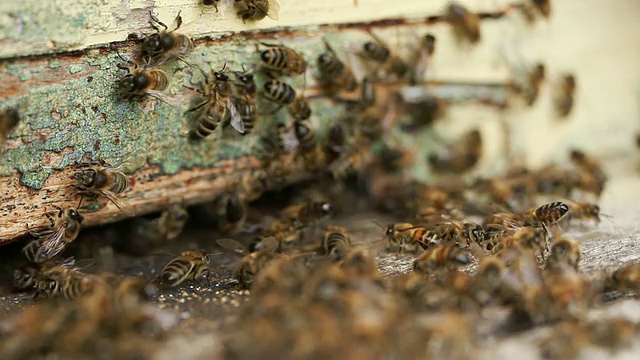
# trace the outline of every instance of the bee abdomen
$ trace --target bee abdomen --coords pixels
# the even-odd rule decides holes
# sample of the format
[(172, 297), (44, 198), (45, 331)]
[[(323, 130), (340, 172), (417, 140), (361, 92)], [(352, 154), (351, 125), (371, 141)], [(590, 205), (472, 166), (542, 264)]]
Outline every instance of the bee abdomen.
[(281, 81), (275, 80), (269, 80), (264, 84), (265, 96), (269, 99), (277, 103), (284, 105), (288, 105), (292, 103), (296, 97), (296, 93), (294, 89), (289, 85)]

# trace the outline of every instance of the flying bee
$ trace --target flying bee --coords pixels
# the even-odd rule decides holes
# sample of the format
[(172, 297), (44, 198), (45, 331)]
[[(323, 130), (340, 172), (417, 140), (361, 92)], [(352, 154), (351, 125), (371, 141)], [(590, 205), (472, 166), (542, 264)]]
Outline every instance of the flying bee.
[(279, 18), (279, 4), (277, 0), (235, 0), (235, 6), (237, 10), (237, 16), (242, 18), (243, 22), (248, 20), (255, 21), (262, 20), (265, 16), (277, 21)]
[(124, 172), (130, 172), (140, 166), (141, 162), (147, 159), (140, 156), (121, 163), (118, 167), (114, 167), (102, 160), (87, 163), (79, 164), (80, 167), (88, 167), (85, 169), (75, 173), (75, 179), (79, 182), (75, 186), (80, 190), (79, 194), (95, 198), (101, 195), (108, 199), (121, 211), (128, 216), (134, 216), (135, 212), (130, 204), (120, 199), (119, 196), (129, 188), (129, 179)]
[(451, 2), (448, 7), (447, 14), (448, 19), (454, 27), (456, 34), (465, 38), (474, 43), (480, 40), (480, 21), (479, 17), (460, 4), (455, 2)]
[(251, 252), (245, 247), (237, 241), (230, 239), (218, 239), (217, 242), (221, 247), (238, 252), (243, 256), (234, 268), (234, 275), (241, 285), (247, 287), (252, 284), (259, 272), (264, 269), (268, 262), (274, 259), (279, 246), (279, 241), (273, 237), (264, 237), (256, 246), (255, 251)]
[(548, 226), (555, 224), (567, 215), (569, 211), (569, 206), (563, 202), (557, 201), (539, 206), (526, 212), (523, 216), (525, 225), (529, 226), (538, 227), (542, 226), (545, 230)]
[(349, 252), (351, 248), (351, 242), (350, 235), (344, 227), (333, 225), (326, 228), (322, 243), (322, 247), (326, 255), (333, 260), (338, 261), (342, 260)]
[(305, 59), (298, 53), (290, 48), (283, 45), (274, 45), (262, 43), (261, 44), (269, 48), (260, 52), (261, 67), (269, 73), (273, 75), (288, 76), (302, 75), (306, 71), (307, 63)]
[(576, 87), (576, 80), (574, 75), (569, 74), (563, 76), (559, 83), (558, 87), (556, 91), (555, 103), (556, 111), (560, 117), (566, 117), (571, 111), (573, 107)]
[(382, 66), (384, 72), (388, 74), (392, 74), (399, 78), (403, 78), (409, 70), (409, 67), (406, 62), (396, 55), (392, 54), (387, 45), (378, 37), (374, 33), (369, 34), (373, 37), (374, 41), (369, 41), (364, 44), (361, 56)]
[(476, 129), (465, 134), (459, 144), (452, 144), (448, 146), (442, 151), (429, 155), (428, 161), (432, 169), (436, 171), (443, 172), (458, 173), (466, 171), (476, 165), (482, 155), (482, 137), (480, 131)]
[[(146, 37), (143, 41), (141, 47), (141, 52), (140, 56), (148, 62), (158, 65), (173, 57), (181, 58), (189, 54), (193, 49), (194, 45), (190, 38), (184, 35), (173, 33), (179, 29), (182, 23), (182, 18), (179, 12), (175, 19), (177, 25), (173, 30), (167, 31), (168, 27), (150, 12), (150, 25), (157, 32)], [(160, 30), (158, 26), (161, 26), (165, 30)]]
[(321, 75), (320, 80), (324, 88), (331, 92), (343, 91), (354, 91), (358, 85), (358, 83), (353, 72), (350, 67), (346, 66), (338, 57), (333, 49), (325, 39), (323, 39), (327, 52), (320, 54), (317, 60), (318, 68)]
[(35, 246), (31, 241), (23, 250), (23, 254), (28, 257), (28, 260), (35, 263), (41, 263), (52, 258), (58, 254), (77, 238), (81, 228), (81, 224), (85, 218), (74, 209), (60, 209), (57, 213), (57, 219), (54, 220), (48, 213), (46, 215), (51, 224), (49, 229), (41, 231), (33, 231), (29, 229), (30, 234), (36, 237), (39, 244), (37, 251), (33, 252)]
[(223, 73), (226, 67), (226, 62), (221, 71), (214, 71), (213, 75), (214, 79), (212, 83), (209, 77), (203, 71), (204, 82), (200, 84), (200, 90), (195, 90), (203, 95), (205, 101), (188, 111), (190, 112), (199, 110), (204, 107), (204, 109), (198, 120), (196, 128), (192, 135), (192, 139), (204, 139), (213, 133), (220, 124), (225, 125), (229, 122), (233, 128), (241, 134), (245, 134), (245, 126), (243, 122), (242, 117), (232, 100), (232, 91), (228, 75)]
[(317, 222), (321, 221), (330, 216), (332, 212), (332, 208), (329, 203), (322, 201), (304, 201), (304, 202), (293, 204), (281, 210), (280, 215), (281, 218), (286, 219), (292, 223), (297, 227), (302, 227), (317, 223)]
[(471, 260), (466, 251), (454, 244), (450, 244), (448, 245), (439, 245), (427, 248), (425, 250), (414, 262), (413, 267), (414, 271), (425, 273), (427, 274), (439, 269), (444, 268), (455, 269), (455, 268), (469, 264)]
[(210, 270), (209, 269), (210, 260), (208, 255), (204, 252), (199, 250), (185, 250), (178, 256), (172, 260), (163, 268), (159, 277), (160, 282), (169, 286), (174, 287), (188, 280), (195, 281), (203, 277), (208, 278)]
[(20, 121), (20, 116), (16, 108), (10, 108), (9, 109), (1, 110), (0, 113), (0, 145), (4, 141), (10, 132), (17, 126)]
[(256, 105), (256, 90), (257, 90), (253, 74), (241, 73), (236, 73), (236, 80), (233, 84), (240, 90), (238, 95), (234, 99), (235, 105), (242, 119), (245, 129), (245, 134), (250, 134), (254, 127), (255, 127), (258, 120)]

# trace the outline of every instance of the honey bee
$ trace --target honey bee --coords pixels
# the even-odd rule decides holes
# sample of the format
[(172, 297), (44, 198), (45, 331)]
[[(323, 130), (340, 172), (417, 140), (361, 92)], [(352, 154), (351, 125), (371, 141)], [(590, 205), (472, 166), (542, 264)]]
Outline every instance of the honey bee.
[(358, 85), (358, 83), (352, 70), (340, 60), (333, 49), (325, 39), (323, 39), (327, 52), (320, 54), (317, 60), (318, 68), (321, 74), (320, 81), (325, 89), (331, 92), (344, 91), (354, 91)]
[(427, 248), (425, 250), (414, 262), (413, 267), (414, 271), (421, 272), (427, 274), (431, 273), (436, 270), (443, 268), (455, 269), (455, 268), (469, 264), (471, 260), (466, 251), (455, 244), (450, 244), (446, 245), (438, 245)]
[(443, 151), (435, 154), (431, 154), (428, 158), (431, 168), (436, 171), (445, 172), (458, 173), (466, 171), (476, 165), (482, 155), (482, 137), (480, 131), (476, 129), (471, 131), (464, 135), (460, 145), (451, 145)]
[(270, 48), (263, 50), (260, 54), (261, 64), (262, 68), (272, 75), (289, 76), (301, 75), (306, 71), (307, 63), (305, 59), (299, 54), (290, 48), (283, 45), (274, 45), (262, 43), (261, 44)]
[(277, 21), (279, 18), (279, 4), (277, 0), (235, 0), (235, 6), (237, 9), (237, 14), (244, 22), (248, 20), (255, 21), (262, 20), (265, 16)]
[(158, 247), (176, 238), (181, 233), (189, 218), (188, 212), (182, 205), (174, 204), (165, 210), (157, 217), (150, 219), (139, 217), (133, 218), (129, 226), (128, 236), (124, 237), (123, 242), (119, 242), (119, 247), (132, 254), (141, 256), (146, 254)]
[(255, 251), (251, 252), (242, 245), (236, 241), (231, 239), (218, 239), (217, 242), (221, 247), (238, 252), (244, 255), (236, 265), (234, 269), (234, 275), (241, 285), (247, 287), (251, 285), (260, 271), (265, 268), (266, 264), (275, 258), (279, 245), (279, 241), (273, 237), (265, 237), (255, 246)]
[(485, 233), (484, 229), (481, 225), (469, 222), (449, 220), (449, 221), (434, 224), (429, 227), (438, 237), (443, 242), (448, 243), (452, 242), (462, 246), (462, 242), (463, 240), (468, 247), (471, 243), (477, 243), (479, 244), (483, 242), (485, 238)]
[(428, 63), (430, 58), (433, 54), (435, 50), (436, 41), (436, 37), (432, 34), (428, 32), (421, 40), (422, 43), (417, 52), (412, 63), (410, 79), (410, 85), (416, 85), (421, 83), (424, 81), (424, 77), (427, 70)]
[(10, 132), (17, 126), (20, 121), (20, 116), (16, 108), (11, 108), (0, 111), (0, 145), (4, 141)]
[(203, 277), (208, 279), (210, 270), (209, 269), (210, 260), (208, 255), (204, 252), (199, 250), (185, 250), (178, 256), (172, 260), (163, 268), (159, 277), (160, 282), (171, 287), (175, 287), (188, 280), (195, 281)]
[(256, 125), (258, 119), (256, 105), (256, 85), (252, 74), (242, 73), (236, 73), (236, 80), (234, 83), (240, 90), (238, 96), (234, 99), (236, 107), (242, 119), (245, 129), (245, 134), (249, 134)]
[(503, 253), (506, 249), (526, 249), (543, 252), (548, 247), (547, 233), (537, 228), (527, 226), (510, 231), (508, 230), (495, 236), (488, 241), (492, 244), (490, 253), (494, 255)]
[(151, 67), (147, 64), (142, 67), (128, 60), (125, 60), (118, 52), (117, 55), (127, 64), (117, 64), (118, 68), (125, 70), (127, 72), (119, 81), (119, 85), (124, 93), (135, 96), (150, 95), (158, 98), (158, 93), (165, 90), (168, 86), (168, 79), (166, 73), (159, 69)]
[(608, 281), (608, 287), (620, 291), (627, 291), (640, 292), (640, 263), (633, 264), (627, 265), (617, 270), (613, 273)]
[(569, 208), (569, 213), (566, 217), (567, 221), (576, 220), (591, 220), (598, 224), (601, 221), (600, 216), (605, 214), (600, 213), (600, 208), (597, 204), (582, 200), (578, 200), (574, 201), (567, 201)]
[(284, 82), (278, 80), (272, 79), (264, 83), (264, 90), (263, 94), (265, 98), (281, 106), (286, 106), (292, 104), (297, 98), (295, 90), (291, 86)]
[(230, 196), (226, 197), (224, 209), (224, 216), (220, 219), (222, 231), (226, 234), (233, 234), (238, 232), (245, 224), (247, 213), (246, 204), (240, 197), (238, 193), (235, 193)]
[(330, 258), (335, 261), (340, 261), (348, 254), (351, 248), (351, 242), (350, 235), (344, 227), (333, 225), (326, 228), (322, 244), (323, 251)]
[(395, 223), (387, 226), (385, 232), (385, 238), (390, 242), (387, 246), (387, 250), (392, 250), (397, 248), (397, 253), (405, 252), (416, 253), (433, 244), (437, 244), (439, 240), (434, 232), (429, 231), (426, 227), (421, 227), (408, 223)]
[(555, 102), (556, 111), (560, 117), (564, 117), (568, 116), (571, 111), (573, 107), (576, 87), (576, 80), (574, 75), (569, 74), (563, 76), (558, 87)]
[(409, 70), (409, 67), (406, 62), (399, 57), (391, 53), (387, 45), (378, 37), (372, 33), (370, 34), (374, 40), (366, 42), (363, 46), (362, 57), (363, 57), (376, 63), (383, 67), (383, 71), (388, 74), (392, 74), (399, 78), (403, 78)]
[(294, 101), (290, 104), (287, 107), (289, 113), (294, 120), (294, 122), (301, 122), (310, 118), (312, 112), (308, 102), (302, 95), (296, 97)]
[(44, 269), (40, 272), (37, 284), (37, 290), (34, 297), (47, 298), (58, 296), (62, 296), (69, 301), (88, 293), (101, 284), (95, 276), (84, 274), (74, 268), (56, 266)]
[(570, 359), (577, 358), (581, 351), (589, 345), (591, 336), (583, 325), (579, 323), (571, 321), (572, 322), (562, 322), (555, 326), (551, 335), (547, 337), (539, 343), (540, 354), (542, 358), (552, 360)]
[(101, 159), (96, 162), (91, 162), (79, 165), (87, 168), (76, 173), (75, 178), (79, 183), (75, 186), (80, 190), (80, 194), (95, 198), (100, 195), (105, 197), (127, 216), (134, 216), (135, 212), (130, 204), (120, 199), (119, 195), (125, 192), (129, 187), (129, 179), (125, 174), (139, 165), (143, 158), (141, 157), (124, 162), (115, 168)]
[(525, 225), (535, 227), (542, 227), (546, 229), (549, 226), (555, 224), (563, 218), (569, 213), (569, 206), (563, 202), (557, 201), (542, 205), (534, 209), (531, 209), (523, 215)]
[(38, 264), (34, 264), (26, 265), (14, 270), (13, 277), (13, 284), (16, 289), (22, 291), (29, 290), (37, 288), (41, 273), (53, 268), (58, 267), (68, 269), (75, 267), (75, 259), (71, 257), (60, 262), (54, 261), (48, 261)]
[(205, 81), (201, 85), (201, 90), (195, 90), (202, 94), (205, 101), (188, 111), (190, 112), (199, 110), (204, 107), (204, 109), (198, 120), (196, 128), (192, 135), (192, 139), (203, 139), (212, 134), (221, 123), (225, 126), (228, 121), (234, 129), (244, 135), (245, 127), (242, 118), (232, 99), (232, 91), (228, 76), (222, 72), (226, 67), (226, 62), (221, 71), (214, 71), (213, 75), (214, 79), (213, 83), (203, 71)]
[(302, 121), (294, 121), (294, 133), (299, 144), (298, 147), (299, 154), (303, 157), (310, 168), (317, 168), (324, 161), (324, 154), (318, 146), (315, 133), (308, 125), (308, 122)]
[[(179, 12), (176, 18), (176, 26), (172, 31), (167, 31), (168, 27), (150, 12), (151, 19), (149, 23), (156, 33), (148, 36), (143, 40), (141, 47), (141, 57), (150, 63), (158, 65), (173, 57), (181, 58), (189, 54), (193, 49), (194, 45), (190, 38), (184, 35), (173, 33), (179, 29), (182, 23), (182, 18)], [(161, 31), (158, 26), (165, 28)]]
[(470, 42), (474, 43), (480, 40), (480, 21), (479, 17), (457, 2), (451, 2), (448, 6), (448, 12), (447, 17), (453, 26), (457, 35), (462, 36), (469, 40)]
[(295, 227), (301, 227), (310, 225), (321, 221), (331, 215), (332, 211), (332, 207), (329, 203), (322, 201), (305, 201), (300, 203), (294, 204), (287, 207), (280, 212), (280, 217), (289, 221), (294, 224)]
[(72, 242), (76, 239), (80, 231), (84, 217), (74, 209), (60, 209), (57, 213), (57, 219), (54, 220), (47, 212), (46, 215), (51, 224), (50, 228), (42, 231), (34, 231), (29, 229), (30, 234), (37, 238), (38, 248), (34, 254), (35, 246), (32, 241), (23, 248), (23, 253), (29, 261), (36, 263), (41, 263), (52, 258), (61, 252)]
[(581, 248), (578, 242), (572, 239), (563, 238), (555, 234), (554, 238), (554, 242), (551, 248), (550, 253), (546, 260), (546, 270), (557, 271), (562, 270), (565, 266), (569, 267), (577, 271), (579, 262), (581, 257)]

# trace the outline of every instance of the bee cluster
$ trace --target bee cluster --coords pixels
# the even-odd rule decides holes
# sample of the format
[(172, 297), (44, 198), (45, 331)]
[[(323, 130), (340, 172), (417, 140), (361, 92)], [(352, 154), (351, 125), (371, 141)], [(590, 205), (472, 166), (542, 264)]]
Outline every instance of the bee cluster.
[[(173, 30), (150, 13), (154, 33), (143, 37), (128, 60), (122, 56), (120, 89), (129, 96), (150, 96), (163, 101), (170, 78), (159, 66), (176, 60), (202, 75), (202, 82), (190, 89), (201, 96), (198, 104), (185, 112), (197, 117), (189, 136), (192, 142), (213, 141), (229, 125), (240, 135), (258, 134), (259, 145), (254, 153), (261, 161), (260, 167), (238, 177), (215, 201), (188, 210), (185, 204), (170, 203), (160, 215), (128, 219), (110, 246), (129, 255), (146, 256), (158, 249), (175, 244), (193, 213), (216, 226), (215, 238), (199, 249), (182, 247), (152, 280), (106, 272), (90, 274), (72, 257), (61, 256), (79, 238), (85, 214), (96, 208), (82, 203), (90, 199), (100, 207), (110, 201), (125, 215), (134, 217), (134, 207), (120, 197), (130, 186), (128, 175), (145, 164), (147, 158), (134, 158), (115, 166), (101, 160), (76, 164), (74, 191), (78, 194), (79, 206), (44, 214), (51, 226), (28, 230), (33, 238), (21, 249), (27, 263), (13, 272), (14, 287), (38, 300), (37, 305), (0, 324), (0, 358), (12, 358), (102, 352), (103, 358), (145, 358), (167, 335), (177, 318), (153, 305), (159, 293), (191, 284), (211, 285), (218, 253), (202, 250), (213, 245), (241, 256), (232, 267), (233, 286), (251, 293), (235, 319), (224, 325), (219, 358), (289, 357), (294, 358), (391, 358), (402, 357), (471, 358), (492, 333), (480, 325), (485, 316), (508, 312), (501, 325), (507, 329), (551, 325), (553, 335), (539, 342), (541, 357), (557, 359), (576, 357), (584, 346), (599, 346), (615, 351), (629, 344), (640, 331), (640, 324), (627, 319), (587, 320), (587, 311), (606, 302), (609, 295), (640, 292), (640, 263), (631, 264), (607, 274), (606, 279), (593, 280), (580, 271), (581, 239), (569, 235), (566, 230), (600, 223), (602, 215), (598, 202), (608, 179), (598, 160), (578, 149), (570, 151), (568, 165), (552, 164), (537, 170), (514, 166), (502, 175), (468, 180), (457, 177), (472, 170), (483, 156), (483, 132), (473, 128), (455, 142), (445, 144), (424, 159), (433, 173), (457, 176), (442, 184), (424, 184), (406, 174), (416, 159), (412, 148), (392, 143), (386, 133), (397, 131), (410, 133), (417, 127), (429, 127), (443, 110), (443, 104), (435, 98), (423, 103), (407, 103), (397, 94), (385, 95), (398, 107), (390, 111), (378, 92), (383, 84), (423, 85), (426, 65), (435, 52), (436, 38), (431, 34), (424, 35), (411, 60), (405, 60), (373, 33), (357, 54), (371, 72), (360, 80), (327, 39), (322, 39), (324, 51), (315, 58), (320, 95), (345, 108), (320, 137), (316, 134), (309, 100), (285, 78), (306, 77), (311, 66), (302, 53), (282, 44), (255, 43), (259, 57), (254, 67), (229, 70), (226, 62), (208, 72), (190, 60), (195, 41), (178, 32), (183, 21), (179, 13)], [(333, 216), (357, 213), (358, 204), (395, 219), (364, 238)], [(480, 41), (480, 17), (456, 2), (449, 5), (445, 17), (457, 34), (471, 42)], [(233, 1), (233, 6), (241, 20), (278, 19), (278, 1)], [(511, 83), (511, 90), (530, 105), (535, 102), (546, 71), (540, 63), (520, 82)], [(301, 200), (291, 201), (293, 189), (286, 188), (286, 160), (314, 176)], [(570, 114), (576, 85), (575, 75), (565, 75), (555, 105), (560, 117)], [(393, 257), (413, 264), (404, 274), (381, 272), (380, 259)], [(7, 134), (19, 121), (19, 113), (11, 108), (0, 115), (0, 133)], [(260, 202), (266, 195), (286, 198), (288, 204), (276, 210), (272, 203), (267, 217)], [(549, 16), (550, 1), (531, 1), (522, 11)], [(267, 109), (275, 113), (285, 107), (289, 121), (265, 125)], [(34, 328), (32, 318), (46, 318), (44, 325)], [(204, 5), (226, 6), (223, 1), (204, 1)]]

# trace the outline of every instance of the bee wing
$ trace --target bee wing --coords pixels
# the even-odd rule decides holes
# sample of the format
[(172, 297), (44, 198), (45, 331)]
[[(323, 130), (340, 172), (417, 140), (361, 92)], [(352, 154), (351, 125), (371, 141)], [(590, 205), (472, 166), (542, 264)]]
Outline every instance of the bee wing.
[(227, 107), (230, 112), (230, 123), (233, 128), (239, 132), (239, 133), (244, 134), (245, 130), (245, 127), (242, 118), (235, 105), (231, 100), (232, 99), (228, 99), (227, 102)]
[[(268, 7), (267, 11), (265, 11), (266, 15), (273, 20), (279, 20), (279, 4), (277, 0), (268, 0), (267, 3)], [(260, 9), (263, 10), (264, 12), (264, 9)]]
[(126, 174), (130, 174), (145, 164), (147, 159), (145, 155), (136, 155), (136, 156), (129, 158), (123, 162), (118, 166), (114, 168), (108, 170), (115, 171), (120, 171)]
[(121, 199), (114, 193), (110, 191), (104, 191), (100, 191), (102, 195), (103, 195), (113, 203), (121, 212), (130, 217), (135, 216), (135, 211), (131, 204)]
[(246, 255), (247, 251), (246, 247), (241, 244), (237, 241), (233, 239), (226, 238), (222, 238), (217, 240), (216, 241), (218, 245), (226, 249), (241, 253)]
[(64, 235), (66, 230), (65, 226), (60, 226), (54, 233), (41, 240), (41, 244), (35, 256), (35, 260), (39, 263), (52, 258), (61, 252), (65, 248), (67, 244), (63, 240)]

